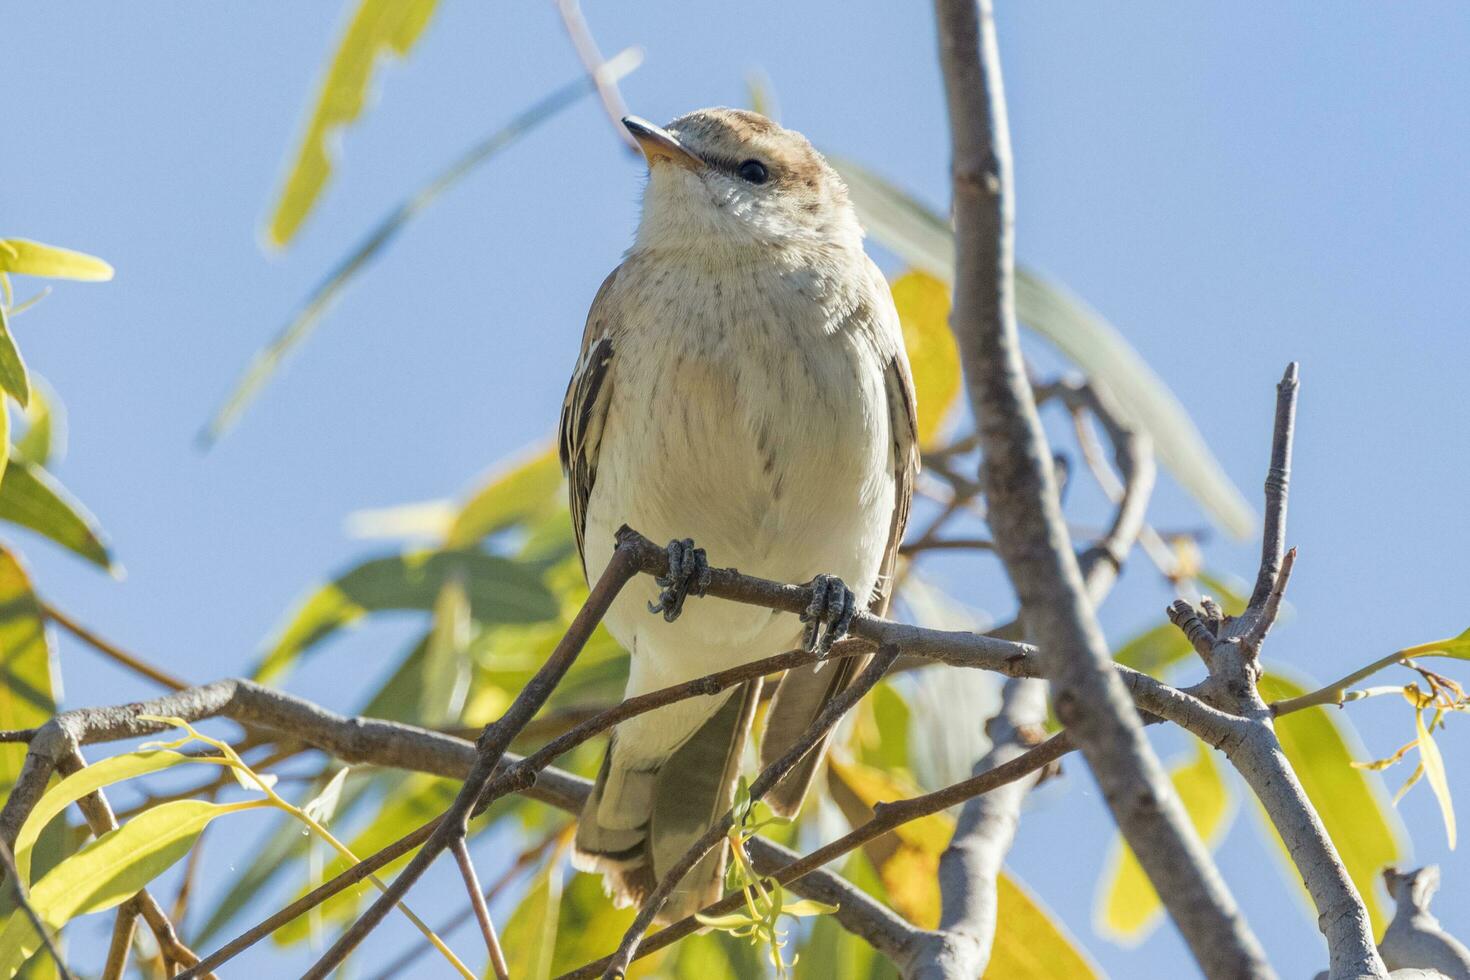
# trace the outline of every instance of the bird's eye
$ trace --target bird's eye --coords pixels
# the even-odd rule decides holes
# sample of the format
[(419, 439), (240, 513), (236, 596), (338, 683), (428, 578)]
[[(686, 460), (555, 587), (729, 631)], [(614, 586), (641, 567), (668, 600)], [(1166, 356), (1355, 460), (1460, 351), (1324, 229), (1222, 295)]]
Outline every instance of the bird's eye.
[(768, 172), (766, 166), (757, 159), (747, 159), (737, 167), (737, 173), (740, 178), (753, 184), (764, 184), (768, 178)]

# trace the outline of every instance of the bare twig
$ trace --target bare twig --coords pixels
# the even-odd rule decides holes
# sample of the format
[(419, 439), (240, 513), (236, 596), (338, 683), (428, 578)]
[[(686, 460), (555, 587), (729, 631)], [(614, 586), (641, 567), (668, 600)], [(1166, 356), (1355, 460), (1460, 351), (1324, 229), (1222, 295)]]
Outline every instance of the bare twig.
[(122, 980), (125, 973), (129, 956), (136, 931), (138, 913), (136, 901), (130, 900), (119, 906), (115, 919), (107, 956), (102, 974), (103, 980)]
[(509, 980), (509, 972), (501, 946), (465, 840), (457, 837), (451, 846), (466, 886), (471, 905), (485, 941), (489, 958), (497, 980)]
[(629, 114), (617, 84), (603, 69), (605, 62), (582, 12), (578, 0), (554, 0), (564, 27), (584, 68), (592, 80), (604, 108), (620, 141), (631, 152), (638, 153), (638, 146), (620, 120)]
[[(541, 841), (522, 851), (511, 865), (483, 894), (483, 901), (487, 907), (526, 869), (539, 860), (560, 841), (570, 839), (570, 825), (545, 835)], [(432, 949), (432, 944), (426, 939), (420, 938), (417, 942), (375, 974), (372, 980), (392, 980), (402, 975), (426, 953)], [(442, 937), (447, 936), (477, 914), (471, 909), (466, 909), (446, 920), (433, 931)]]
[(541, 669), (530, 679), (500, 719), (486, 728), (477, 743), (477, 759), (457, 796), (418, 853), (359, 918), (305, 974), (308, 980), (321, 980), (336, 968), (342, 961), (403, 897), (433, 862), (455, 839), (463, 839), (470, 817), (513, 738), (541, 708), (572, 664), (622, 588), (639, 570), (635, 535), (625, 527), (618, 532), (618, 541), (611, 560), (580, 611)]
[(42, 613), (46, 618), (108, 658), (132, 671), (174, 691), (186, 689), (190, 685), (107, 640), (84, 626), (61, 610), (48, 603), (42, 603)]
[(1058, 717), (1074, 734), (1119, 826), (1203, 969), (1212, 977), (1260, 977), (1272, 975), (1263, 953), (1178, 800), (1109, 664), (1108, 648), (1091, 609), (1068, 539), (1046, 441), (1019, 351), (1014, 298), (1014, 212), (1009, 135), (991, 0), (936, 0), (940, 58), (946, 85), (952, 141), (956, 256), (955, 297), (951, 322), (960, 349), (967, 387), (985, 458), (983, 470), (990, 527), (1019, 598), (1027, 632), (1040, 646)]
[(20, 879), (10, 847), (0, 841), (0, 860), (11, 886), (11, 890), (15, 903), (29, 920), (43, 946), (53, 961), (59, 975), (65, 980), (74, 980), (51, 933), (31, 903), (25, 887)]
[(1279, 383), (1271, 458), (1265, 485), (1266, 510), (1263, 524), (1261, 561), (1256, 582), (1248, 606), (1257, 609), (1263, 608), (1270, 593), (1277, 584), (1285, 552), (1285, 530), (1298, 389), (1298, 365), (1292, 361)]
[(1282, 839), (1318, 911), (1318, 924), (1328, 943), (1331, 980), (1386, 976), (1386, 969), (1373, 941), (1372, 927), (1363, 902), (1321, 820), (1286, 758), (1273, 726), (1273, 711), (1260, 697), (1256, 683), (1259, 672), (1259, 648), (1277, 612), (1295, 554), (1285, 552), (1285, 527), (1297, 389), (1297, 365), (1291, 364), (1279, 384), (1270, 465), (1265, 484), (1266, 510), (1258, 581), (1247, 609), (1237, 618), (1223, 620), (1207, 613), (1203, 619), (1188, 603), (1174, 603), (1169, 618), (1186, 631), (1195, 647), (1206, 646), (1210, 675), (1204, 685), (1213, 701), (1236, 715), (1235, 732), (1223, 745), (1227, 756), (1253, 790)]

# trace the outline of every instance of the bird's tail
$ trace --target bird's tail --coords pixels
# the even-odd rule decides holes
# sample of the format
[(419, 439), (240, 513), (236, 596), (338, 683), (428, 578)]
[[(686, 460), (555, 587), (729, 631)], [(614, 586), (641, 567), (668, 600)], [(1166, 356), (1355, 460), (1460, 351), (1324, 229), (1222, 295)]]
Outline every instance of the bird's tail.
[[(847, 688), (866, 665), (871, 657), (847, 657), (832, 663), (788, 669), (781, 679), (768, 710), (760, 750), (760, 768), (765, 769), (791, 749), (816, 719), (828, 702)], [(790, 818), (797, 813), (823, 759), (832, 735), (830, 730), (826, 737), (805, 754), (766, 795), (764, 800), (777, 815)]]
[[(642, 903), (694, 842), (732, 806), (743, 750), (748, 738), (762, 684), (759, 679), (744, 683), (691, 737), (657, 768), (617, 769), (610, 744), (593, 789), (584, 806), (574, 841), (573, 864), (580, 870), (603, 873), (606, 890), (619, 906)], [(722, 843), (686, 874), (659, 914), (659, 922), (674, 921), (720, 899), (728, 848)]]

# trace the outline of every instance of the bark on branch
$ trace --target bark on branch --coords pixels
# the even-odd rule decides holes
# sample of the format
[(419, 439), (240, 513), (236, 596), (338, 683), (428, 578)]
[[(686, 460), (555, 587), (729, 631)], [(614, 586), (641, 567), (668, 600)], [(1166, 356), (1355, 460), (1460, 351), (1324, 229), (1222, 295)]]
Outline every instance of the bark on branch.
[(1142, 724), (1112, 668), (1106, 644), (1088, 601), (1058, 502), (1052, 462), (1019, 351), (1014, 306), (1013, 199), (1009, 134), (990, 0), (936, 0), (939, 46), (950, 119), (956, 237), (956, 287), (951, 322), (960, 349), (966, 384), (984, 455), (983, 476), (991, 530), (1018, 596), (1028, 636), (1038, 644), (1058, 717), (1074, 735), (1120, 827), (1204, 972), (1213, 977), (1262, 977), (1272, 975), (1262, 951), (1168, 783), (1164, 770), (1144, 738)]

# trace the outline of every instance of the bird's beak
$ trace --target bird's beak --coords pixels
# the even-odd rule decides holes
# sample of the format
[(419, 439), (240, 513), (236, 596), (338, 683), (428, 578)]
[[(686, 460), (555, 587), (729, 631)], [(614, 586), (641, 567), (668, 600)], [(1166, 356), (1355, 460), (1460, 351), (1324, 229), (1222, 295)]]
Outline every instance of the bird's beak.
[(688, 170), (697, 172), (705, 167), (704, 162), (685, 147), (669, 132), (639, 117), (630, 115), (623, 118), (622, 122), (638, 143), (651, 168), (657, 160), (667, 160)]

